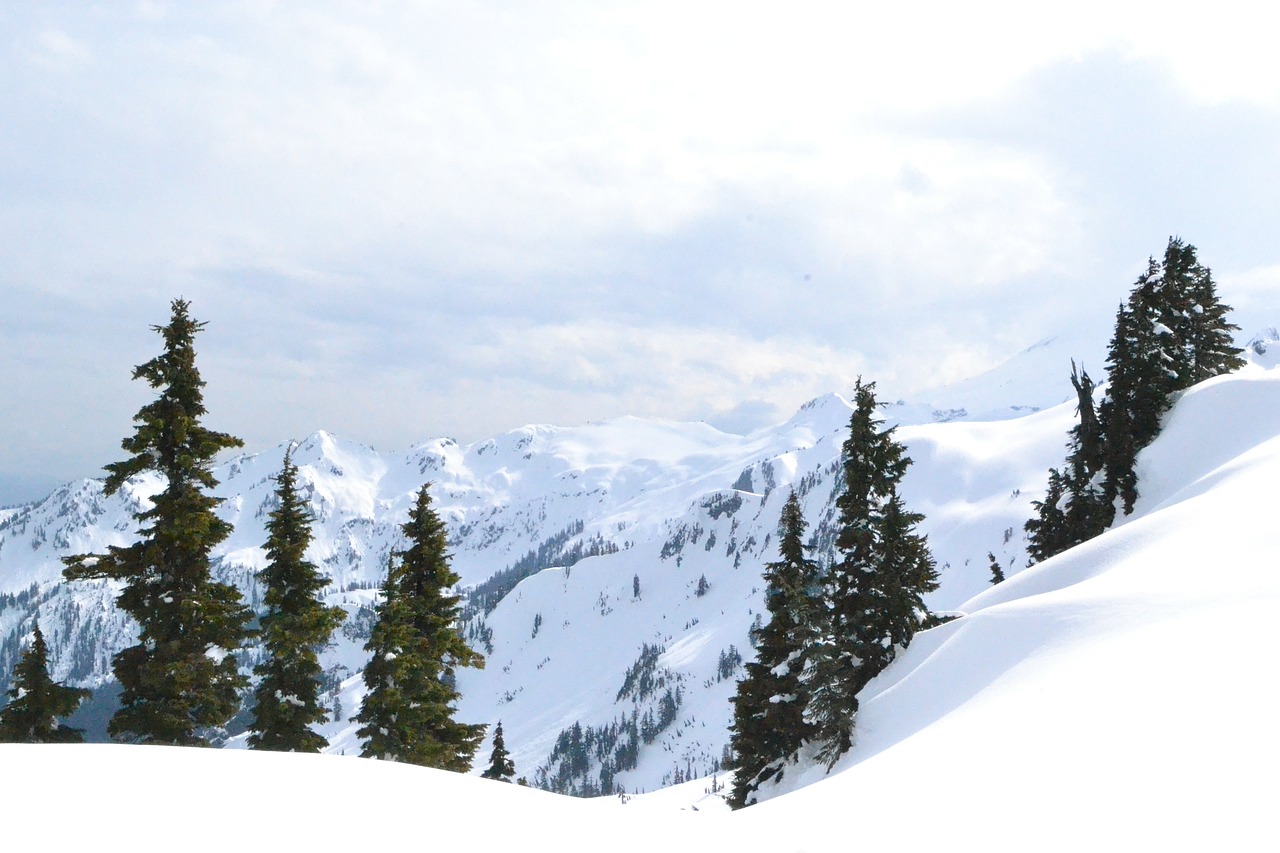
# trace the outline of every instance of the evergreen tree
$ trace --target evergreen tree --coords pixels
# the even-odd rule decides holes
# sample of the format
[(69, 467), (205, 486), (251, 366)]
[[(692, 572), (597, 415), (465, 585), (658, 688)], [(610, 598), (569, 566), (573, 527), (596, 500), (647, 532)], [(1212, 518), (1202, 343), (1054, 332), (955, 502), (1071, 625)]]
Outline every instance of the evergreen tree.
[(1045, 500), (1031, 502), (1036, 514), (1024, 524), (1028, 540), (1027, 551), (1032, 564), (1044, 561), (1066, 549), (1068, 538), (1065, 513), (1062, 506), (1065, 492), (1065, 479), (1057, 468), (1050, 469)]
[(164, 337), (164, 353), (134, 369), (133, 376), (160, 390), (158, 398), (135, 414), (136, 432), (121, 443), (130, 458), (107, 466), (106, 495), (115, 494), (129, 477), (152, 470), (166, 483), (149, 508), (134, 514), (140, 525), (138, 542), (128, 547), (110, 547), (107, 554), (67, 557), (64, 575), (69, 580), (109, 578), (125, 582), (116, 604), (139, 623), (138, 642), (115, 655), (112, 669), (122, 688), (121, 705), (108, 726), (112, 736), (143, 743), (201, 745), (218, 733), (239, 707), (238, 691), (245, 685), (233, 653), (246, 637), (249, 614), (235, 586), (212, 581), (209, 553), (232, 529), (214, 511), (220, 500), (206, 493), (218, 484), (210, 471), (217, 452), (243, 444), (238, 438), (202, 427), (204, 383), (195, 365), (194, 337), (205, 325), (190, 318), (186, 300), (174, 300), (169, 325), (153, 328)]
[(1177, 375), (1176, 388), (1185, 388), (1214, 376), (1239, 369), (1245, 363), (1238, 348), (1232, 342), (1232, 332), (1239, 331), (1239, 327), (1225, 320), (1230, 307), (1219, 301), (1210, 271), (1198, 262), (1195, 247), (1175, 237), (1170, 237), (1162, 265), (1163, 278), (1169, 293), (1166, 317), (1178, 345), (1174, 361)]
[(1114, 514), (1114, 506), (1107, 500), (1101, 474), (1105, 461), (1105, 450), (1100, 422), (1094, 404), (1094, 384), (1086, 371), (1077, 369), (1073, 360), (1071, 381), (1077, 395), (1077, 423), (1069, 433), (1066, 486), (1067, 490), (1064, 518), (1068, 548), (1099, 535), (1111, 524)]
[(90, 690), (68, 687), (52, 681), (48, 672), (47, 646), (37, 623), (32, 642), (15, 667), (12, 687), (7, 693), (11, 700), (0, 712), (0, 742), (39, 743), (74, 743), (83, 741), (83, 730), (59, 724), (58, 718), (70, 716), (90, 694)]
[(254, 669), (260, 680), (255, 690), (255, 705), (249, 745), (253, 749), (300, 752), (319, 752), (328, 742), (309, 727), (327, 720), (329, 711), (320, 702), (322, 670), (317, 657), (346, 616), (343, 608), (325, 606), (316, 596), (327, 583), (314, 564), (305, 559), (305, 552), (311, 541), (311, 516), (297, 490), (298, 470), (287, 451), (281, 472), (276, 478), (278, 507), (270, 514), (266, 552), (269, 564), (257, 575), (265, 586), (264, 602), (267, 612), (261, 617), (261, 631), (266, 659)]
[(925, 538), (914, 530), (923, 517), (905, 509), (896, 489), (911, 461), (893, 437), (894, 428), (880, 429), (873, 384), (859, 381), (855, 390), (855, 409), (850, 420), (850, 434), (842, 449), (844, 491), (837, 500), (840, 528), (835, 542), (839, 556), (824, 580), (825, 621), (822, 640), (815, 647), (810, 687), (812, 694), (809, 717), (814, 725), (819, 758), (831, 764), (851, 747), (858, 692), (894, 658), (897, 648), (906, 645), (928, 617), (921, 596), (937, 587), (937, 573)]
[(740, 808), (754, 801), (754, 793), (765, 783), (782, 777), (784, 766), (812, 734), (812, 727), (804, 717), (810, 694), (804, 679), (811, 649), (817, 638), (821, 590), (818, 565), (808, 557), (803, 538), (806, 525), (796, 493), (792, 490), (783, 508), (778, 528), (780, 560), (765, 565), (765, 604), (771, 618), (755, 633), (757, 660), (747, 664), (732, 701), (734, 709), (730, 747), (735, 772), (733, 788), (727, 799), (733, 808)]
[(1100, 534), (1112, 524), (1116, 512), (1131, 513), (1138, 497), (1136, 457), (1156, 436), (1176, 393), (1200, 381), (1243, 366), (1240, 350), (1231, 343), (1231, 333), (1239, 329), (1225, 320), (1229, 308), (1218, 301), (1210, 271), (1198, 262), (1194, 247), (1172, 236), (1160, 262), (1152, 258), (1117, 314), (1114, 334), (1109, 346), (1107, 394), (1094, 412), (1093, 386), (1086, 373), (1077, 374), (1073, 363), (1072, 381), (1078, 396), (1079, 424), (1072, 430), (1066, 472), (1051, 471), (1047, 499), (1035, 503), (1036, 517), (1026, 524), (1031, 562), (1037, 562)]
[(489, 767), (482, 773), (481, 777), (510, 783), (515, 775), (514, 765), (505, 746), (504, 734), (502, 725), (500, 720), (495, 729)]
[(406, 551), (391, 558), (376, 623), (365, 649), (373, 654), (363, 673), (368, 693), (355, 720), (363, 724), (357, 733), (367, 741), (361, 755), (463, 772), (468, 770), (486, 727), (455, 722), (453, 716), (458, 693), (453, 685), (456, 666), (484, 667), (484, 658), (469, 647), (457, 628), (460, 597), (450, 591), (459, 579), (449, 566), (444, 525), (432, 509), (428, 488), (424, 484), (402, 529), (410, 545)]
[(988, 555), (991, 574), (991, 584), (995, 585), (1002, 582), (1006, 579), (1000, 564), (993, 552), (989, 552)]

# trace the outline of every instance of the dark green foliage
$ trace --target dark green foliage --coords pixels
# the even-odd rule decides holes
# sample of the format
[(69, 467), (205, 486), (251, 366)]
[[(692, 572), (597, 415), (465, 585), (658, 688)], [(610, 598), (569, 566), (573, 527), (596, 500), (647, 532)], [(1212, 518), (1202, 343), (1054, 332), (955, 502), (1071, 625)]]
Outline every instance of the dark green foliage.
[[(577, 722), (561, 731), (543, 766), (535, 770), (532, 781), (533, 786), (565, 795), (587, 797), (603, 796), (623, 791), (616, 782), (617, 774), (637, 768), (641, 744), (652, 744), (661, 734), (675, 723), (683, 698), (683, 689), (677, 684), (674, 688), (668, 686), (658, 697), (657, 706), (646, 708), (642, 715), (638, 707), (606, 724), (599, 726), (583, 726)], [(713, 760), (710, 770), (719, 770), (719, 764)]]
[(905, 509), (896, 490), (910, 462), (893, 436), (893, 428), (880, 429), (873, 384), (859, 381), (855, 391), (855, 409), (850, 422), (850, 435), (842, 449), (844, 491), (837, 500), (840, 528), (835, 539), (838, 557), (824, 579), (825, 619), (822, 638), (813, 651), (810, 719), (814, 725), (819, 758), (831, 764), (851, 747), (858, 692), (893, 660), (898, 647), (905, 646), (928, 617), (922, 595), (937, 588), (936, 569), (925, 538), (914, 530), (923, 517)]
[(504, 734), (502, 725), (500, 720), (495, 729), (489, 767), (482, 774), (483, 778), (491, 779), (510, 783), (515, 775), (514, 765), (505, 746)]
[(1069, 547), (1097, 536), (1111, 524), (1114, 514), (1114, 504), (1108, 500), (1100, 475), (1105, 464), (1105, 451), (1101, 426), (1094, 404), (1094, 384), (1086, 371), (1077, 369), (1073, 360), (1071, 382), (1077, 394), (1077, 423), (1070, 432), (1068, 445), (1065, 517), (1066, 533)]
[(267, 566), (257, 575), (265, 586), (264, 603), (267, 612), (261, 617), (261, 631), (266, 659), (254, 669), (260, 680), (255, 690), (254, 717), (248, 742), (252, 749), (300, 752), (319, 752), (328, 742), (310, 727), (328, 720), (329, 710), (319, 702), (323, 673), (317, 655), (329, 642), (331, 634), (347, 617), (342, 608), (325, 606), (316, 596), (327, 583), (314, 564), (305, 559), (305, 552), (311, 541), (311, 516), (297, 490), (298, 469), (287, 452), (281, 472), (276, 479), (278, 506), (267, 523)]
[(1171, 404), (1170, 395), (1178, 388), (1174, 353), (1178, 348), (1167, 325), (1161, 299), (1166, 294), (1155, 260), (1139, 279), (1129, 300), (1117, 313), (1116, 330), (1108, 352), (1109, 385), (1100, 413), (1105, 443), (1105, 490), (1108, 499), (1126, 514), (1132, 511), (1137, 495), (1135, 464), (1137, 453), (1154, 439), (1159, 431), (1161, 419)]
[(361, 755), (462, 772), (468, 770), (486, 727), (459, 723), (452, 718), (458, 694), (453, 685), (457, 666), (484, 667), (484, 658), (470, 648), (458, 630), (459, 596), (451, 591), (459, 579), (449, 566), (444, 525), (432, 509), (428, 488), (424, 484), (402, 529), (408, 541), (408, 549), (390, 560), (382, 600), (377, 609), (378, 620), (365, 649), (373, 654), (363, 673), (368, 692), (355, 720), (363, 724), (357, 733), (366, 741)]
[(1231, 343), (1231, 333), (1239, 328), (1226, 321), (1227, 306), (1218, 301), (1210, 271), (1197, 262), (1195, 247), (1171, 237), (1161, 262), (1150, 260), (1147, 271), (1138, 279), (1126, 305), (1120, 308), (1108, 358), (1110, 387), (1100, 413), (1101, 428), (1104, 435), (1107, 497), (1127, 514), (1131, 512), (1138, 493), (1134, 465), (1137, 456), (1159, 433), (1161, 418), (1173, 403), (1173, 395), (1200, 381), (1243, 366), (1242, 352)]
[(12, 688), (6, 693), (11, 700), (0, 712), (0, 742), (37, 743), (74, 743), (83, 741), (83, 730), (59, 724), (58, 718), (70, 716), (85, 698), (89, 698), (90, 690), (68, 687), (52, 681), (48, 672), (48, 655), (46, 643), (37, 623), (32, 643), (15, 667)]
[(1162, 418), (1179, 392), (1200, 381), (1243, 366), (1242, 352), (1231, 343), (1231, 333), (1239, 329), (1225, 320), (1229, 307), (1218, 301), (1211, 273), (1197, 261), (1195, 247), (1171, 237), (1162, 260), (1152, 259), (1117, 314), (1114, 334), (1108, 349), (1108, 383), (1106, 395), (1095, 412), (1092, 401), (1093, 387), (1086, 373), (1078, 377), (1073, 362), (1072, 381), (1078, 396), (1079, 424), (1072, 430), (1066, 472), (1052, 471), (1046, 500), (1034, 503), (1037, 516), (1026, 524), (1031, 562), (1038, 562), (1100, 534), (1112, 524), (1116, 512), (1131, 513), (1138, 496), (1136, 457), (1159, 433)]
[(218, 733), (239, 707), (238, 690), (245, 685), (233, 653), (247, 636), (248, 611), (234, 586), (212, 581), (209, 552), (230, 533), (230, 527), (213, 512), (220, 501), (206, 493), (217, 485), (210, 469), (219, 450), (242, 446), (238, 438), (201, 427), (203, 382), (195, 365), (194, 335), (205, 325), (190, 318), (186, 301), (174, 300), (170, 324), (154, 329), (164, 337), (163, 354), (135, 369), (133, 376), (160, 390), (159, 398), (137, 412), (135, 434), (121, 443), (131, 458), (107, 466), (106, 494), (116, 493), (129, 477), (148, 471), (158, 472), (167, 485), (152, 501), (152, 507), (135, 515), (141, 526), (139, 542), (128, 547), (110, 547), (106, 555), (67, 557), (64, 575), (69, 580), (110, 578), (125, 582), (116, 604), (140, 624), (139, 641), (114, 656), (113, 671), (122, 688), (122, 706), (110, 722), (113, 737), (144, 743), (201, 745)]
[(1239, 327), (1226, 321), (1226, 314), (1232, 309), (1218, 300), (1211, 272), (1198, 262), (1195, 247), (1173, 236), (1167, 246), (1162, 266), (1165, 287), (1170, 293), (1167, 319), (1178, 347), (1174, 355), (1175, 370), (1177, 374), (1176, 389), (1186, 388), (1211, 377), (1236, 370), (1245, 365), (1240, 350), (1232, 342), (1232, 332), (1238, 331)]
[(988, 555), (991, 574), (991, 583), (994, 585), (1002, 582), (1006, 579), (1001, 566), (994, 553), (989, 552)]
[(810, 697), (804, 678), (811, 649), (816, 642), (821, 604), (818, 565), (808, 557), (803, 541), (806, 525), (796, 493), (792, 491), (783, 507), (778, 530), (780, 560), (765, 565), (765, 600), (770, 619), (756, 633), (757, 660), (747, 664), (732, 701), (734, 709), (730, 746), (734, 759), (735, 779), (727, 800), (734, 809), (750, 804), (761, 784), (781, 778), (785, 766), (814, 731), (804, 716)]

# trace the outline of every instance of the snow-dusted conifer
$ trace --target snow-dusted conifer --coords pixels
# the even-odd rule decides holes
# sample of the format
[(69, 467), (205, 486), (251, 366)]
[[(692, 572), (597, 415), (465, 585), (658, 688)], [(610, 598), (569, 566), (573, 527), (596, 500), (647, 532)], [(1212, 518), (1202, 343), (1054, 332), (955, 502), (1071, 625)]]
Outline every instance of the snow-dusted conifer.
[(1058, 469), (1054, 468), (1049, 471), (1048, 484), (1044, 500), (1031, 501), (1035, 514), (1024, 525), (1028, 543), (1027, 550), (1031, 564), (1044, 561), (1067, 548), (1068, 535), (1063, 507), (1066, 480)]
[(1073, 360), (1071, 381), (1077, 395), (1077, 424), (1070, 430), (1065, 472), (1051, 468), (1046, 496), (1043, 501), (1035, 501), (1036, 517), (1024, 524), (1029, 539), (1028, 552), (1033, 563), (1045, 560), (1099, 534), (1109, 526), (1115, 512), (1104, 488), (1102, 472), (1106, 457), (1102, 429), (1094, 403), (1094, 383), (1085, 370), (1078, 369)]
[(13, 684), (7, 694), (11, 701), (0, 711), (0, 742), (35, 743), (74, 743), (83, 741), (83, 730), (60, 724), (59, 719), (73, 713), (84, 699), (91, 695), (89, 690), (69, 687), (52, 681), (48, 672), (48, 655), (47, 646), (38, 624), (34, 628), (32, 642), (14, 668)]
[(824, 578), (824, 635), (815, 648), (810, 687), (812, 694), (809, 717), (815, 727), (814, 738), (819, 745), (818, 756), (830, 765), (851, 746), (858, 692), (893, 659), (898, 648), (906, 645), (928, 617), (921, 596), (937, 587), (936, 570), (925, 538), (915, 531), (923, 516), (906, 510), (896, 490), (910, 462), (890, 428), (881, 429), (873, 384), (857, 382), (849, 437), (842, 447), (843, 492), (837, 500), (840, 527), (836, 538), (837, 560)]
[(484, 657), (469, 647), (457, 628), (460, 597), (451, 591), (459, 579), (449, 566), (444, 525), (432, 508), (427, 485), (422, 486), (403, 530), (410, 547), (389, 559), (388, 573), (372, 634), (365, 647), (372, 655), (363, 675), (368, 691), (356, 720), (363, 724), (357, 733), (366, 741), (361, 755), (462, 772), (468, 770), (486, 727), (460, 723), (453, 719), (458, 693), (453, 685), (456, 666), (484, 667)]
[(990, 581), (992, 585), (998, 584), (1002, 582), (1006, 579), (1002, 567), (992, 551), (988, 555), (991, 577)]
[(1170, 237), (1162, 265), (1163, 277), (1169, 293), (1168, 320), (1179, 346), (1175, 358), (1178, 388), (1185, 388), (1216, 375), (1237, 370), (1245, 364), (1240, 349), (1234, 346), (1232, 333), (1240, 329), (1226, 320), (1230, 307), (1219, 301), (1210, 270), (1199, 263), (1195, 247), (1176, 237)]
[(483, 778), (511, 783), (515, 775), (514, 764), (505, 746), (504, 734), (502, 725), (500, 720), (496, 725), (491, 752), (489, 766), (482, 774)]
[(200, 746), (219, 733), (239, 707), (239, 690), (245, 685), (233, 653), (246, 638), (249, 614), (236, 587), (212, 580), (209, 552), (229, 535), (231, 527), (213, 512), (221, 500), (207, 493), (218, 484), (210, 470), (219, 451), (241, 446), (240, 439), (202, 427), (204, 383), (195, 365), (194, 336), (205, 325), (190, 318), (186, 300), (173, 300), (170, 324), (154, 328), (164, 339), (164, 353), (134, 369), (133, 376), (160, 390), (159, 397), (135, 414), (136, 432), (121, 443), (131, 458), (107, 466), (106, 495), (115, 494), (131, 476), (152, 470), (162, 477), (166, 486), (135, 519), (141, 524), (139, 541), (127, 547), (111, 546), (106, 555), (84, 555), (66, 558), (65, 578), (74, 580), (109, 578), (125, 582), (116, 604), (140, 624), (138, 642), (115, 655), (112, 669), (122, 688), (121, 705), (108, 726), (112, 736), (134, 742)]
[(779, 560), (765, 565), (765, 605), (771, 618), (755, 634), (757, 659), (747, 664), (733, 701), (734, 712), (730, 748), (733, 756), (734, 782), (727, 799), (733, 809), (754, 803), (754, 795), (761, 785), (782, 777), (785, 765), (812, 734), (812, 727), (804, 717), (810, 694), (803, 678), (811, 650), (817, 639), (820, 605), (819, 567), (808, 555), (803, 536), (807, 526), (797, 496), (793, 490), (784, 505), (779, 524)]
[(297, 489), (298, 469), (287, 451), (281, 472), (276, 479), (277, 506), (267, 522), (267, 566), (257, 574), (265, 586), (264, 601), (267, 610), (260, 620), (265, 658), (254, 670), (260, 680), (255, 690), (255, 705), (248, 743), (254, 749), (300, 752), (319, 752), (328, 742), (310, 726), (327, 721), (329, 711), (319, 700), (323, 672), (317, 657), (346, 615), (342, 608), (326, 606), (316, 596), (328, 581), (304, 555), (311, 541), (311, 516)]

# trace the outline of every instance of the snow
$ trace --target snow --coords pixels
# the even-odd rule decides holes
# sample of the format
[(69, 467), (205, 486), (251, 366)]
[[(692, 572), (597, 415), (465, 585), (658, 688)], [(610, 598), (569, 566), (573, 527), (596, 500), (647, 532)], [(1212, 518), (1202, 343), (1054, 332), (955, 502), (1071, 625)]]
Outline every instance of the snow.
[[(1167, 417), (1164, 432), (1139, 458), (1140, 496), (1135, 512), (1101, 537), (1035, 567), (1022, 569), (1020, 528), (1051, 464), (1060, 464), (1074, 401), (1004, 420), (906, 424), (898, 431), (915, 461), (902, 488), (909, 506), (928, 515), (930, 543), (949, 565), (933, 606), (965, 615), (924, 634), (861, 694), (855, 748), (828, 773), (822, 765), (789, 766), (770, 800), (730, 815), (707, 778), (624, 799), (574, 800), (463, 776), (352, 758), (112, 746), (46, 747), (0, 746), (0, 802), (25, 820), (16, 835), (56, 823), (68, 842), (96, 843), (121, 820), (105, 790), (144, 790), (157, 818), (130, 827), (145, 848), (179, 837), (193, 850), (252, 837), (254, 846), (393, 842), (421, 836), (422, 802), (495, 849), (545, 835), (563, 849), (819, 849), (863, 844), (921, 849), (955, 845), (999, 850), (1108, 848), (1260, 849), (1271, 833), (1269, 772), (1280, 760), (1272, 676), (1280, 577), (1271, 565), (1280, 543), (1273, 498), (1280, 475), (1280, 373), (1261, 357), (1237, 375), (1212, 380), (1185, 392)], [(589, 432), (641, 429), (629, 420), (568, 430), (528, 428), (484, 451), (439, 443), (440, 451), (483, 460), (488, 469), (458, 464), (450, 486), (464, 492), (496, 471), (519, 472), (502, 489), (533, 491), (563, 473), (614, 464), (634, 477), (625, 490), (601, 471), (590, 475), (611, 486), (602, 518), (634, 518), (631, 548), (529, 576), (486, 618), (495, 645), (485, 671), (460, 671), (460, 720), (492, 723), (500, 716), (520, 776), (544, 760), (560, 728), (606, 722), (633, 705), (613, 697), (644, 642), (665, 647), (658, 664), (681, 676), (686, 698), (678, 718), (623, 782), (650, 789), (676, 764), (718, 751), (728, 720), (733, 679), (716, 681), (717, 657), (731, 643), (746, 654), (751, 613), (762, 608), (760, 566), (775, 554), (760, 544), (738, 570), (724, 565), (726, 540), (775, 527), (781, 493), (834, 459), (849, 409), (835, 394), (814, 402), (786, 424), (744, 438), (657, 424), (642, 431), (685, 436), (644, 453), (590, 447)], [(329, 820), (279, 821), (262, 805), (235, 809), (235, 822), (191, 840), (183, 832), (209, 803), (267, 784), (284, 812), (330, 811)], [(378, 499), (403, 507), (414, 477), (350, 450), (381, 483)], [(355, 713), (363, 692), (358, 644), (344, 639), (335, 654), (352, 667), (338, 695), (347, 715)], [(574, 468), (547, 457), (524, 469), (496, 455), (528, 438), (519, 453), (573, 440)], [(694, 521), (703, 531), (675, 557), (660, 559), (659, 545)], [(353, 725), (337, 722), (322, 728), (336, 752), (358, 752)], [(741, 496), (737, 513), (712, 517), (708, 496)], [(811, 523), (824, 510), (829, 481), (803, 500)], [(989, 586), (988, 549), (1011, 568), (1004, 584)], [(725, 489), (747, 467), (758, 484), (750, 493)], [(270, 470), (246, 456), (244, 476), (261, 477)], [(371, 600), (371, 590), (347, 590), (348, 606)], [(771, 462), (775, 486), (766, 497), (762, 460)], [(699, 598), (695, 583), (704, 572), (712, 586)], [(1000, 531), (1016, 525), (1018, 536), (1002, 544)]]

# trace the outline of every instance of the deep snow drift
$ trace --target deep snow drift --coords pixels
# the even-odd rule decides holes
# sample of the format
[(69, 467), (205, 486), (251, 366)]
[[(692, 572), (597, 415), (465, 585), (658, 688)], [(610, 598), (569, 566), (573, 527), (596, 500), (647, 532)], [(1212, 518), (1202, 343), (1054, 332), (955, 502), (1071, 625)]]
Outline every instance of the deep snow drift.
[[(702, 781), (631, 799), (573, 800), (432, 771), (350, 759), (127, 747), (0, 747), (0, 796), (20, 843), (58, 827), (59, 843), (98, 843), (105, 837), (135, 838), (140, 846), (359, 844), (469, 839), (494, 848), (545, 842), (556, 849), (816, 849), (870, 845), (929, 850), (945, 846), (1002, 849), (1270, 849), (1272, 772), (1280, 758), (1275, 719), (1273, 615), (1280, 600), (1280, 578), (1271, 562), (1280, 542), (1274, 509), (1275, 483), (1280, 482), (1280, 372), (1253, 367), (1188, 390), (1168, 417), (1164, 433), (1140, 456), (1141, 498), (1134, 514), (1106, 534), (958, 604), (966, 616), (925, 634), (863, 693), (855, 748), (827, 777), (820, 768), (792, 768), (783, 784), (789, 792), (737, 814), (717, 810)], [(220, 807), (219, 830), (200, 812)]]

